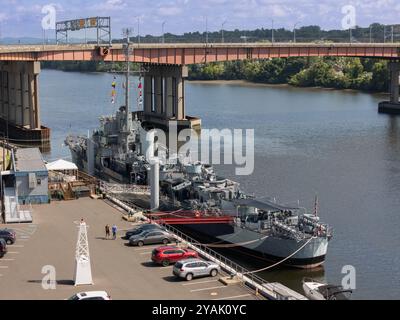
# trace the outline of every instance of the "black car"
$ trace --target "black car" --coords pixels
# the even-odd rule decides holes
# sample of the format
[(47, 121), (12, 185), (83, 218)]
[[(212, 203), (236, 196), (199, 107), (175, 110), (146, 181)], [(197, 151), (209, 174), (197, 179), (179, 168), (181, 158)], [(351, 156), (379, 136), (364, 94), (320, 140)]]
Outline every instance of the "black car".
[(162, 230), (162, 229), (159, 225), (153, 224), (145, 224), (127, 231), (125, 235), (126, 240), (127, 239), (130, 239), (132, 236), (137, 235), (143, 232), (144, 231), (158, 230)]
[(2, 258), (7, 252), (7, 245), (5, 240), (1, 238), (0, 239), (0, 258)]
[(6, 243), (6, 244), (10, 245), (15, 243), (16, 239), (16, 234), (14, 230), (10, 229), (0, 229), (0, 239), (3, 239)]

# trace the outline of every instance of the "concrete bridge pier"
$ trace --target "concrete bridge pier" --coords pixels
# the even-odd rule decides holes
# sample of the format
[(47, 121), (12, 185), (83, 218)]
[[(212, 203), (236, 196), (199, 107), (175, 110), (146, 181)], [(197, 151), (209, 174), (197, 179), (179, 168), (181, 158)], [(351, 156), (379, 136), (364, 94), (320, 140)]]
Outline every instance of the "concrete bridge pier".
[(187, 66), (173, 65), (160, 65), (150, 64), (145, 66), (146, 72), (144, 78), (144, 114), (143, 118), (145, 125), (151, 128), (159, 128), (164, 130), (168, 129), (171, 122), (177, 121), (178, 130), (190, 128), (200, 132), (201, 126), (201, 121), (199, 118), (188, 116), (185, 109), (185, 80), (188, 76), (188, 70)]
[(379, 113), (396, 114), (400, 114), (400, 103), (399, 99), (400, 93), (400, 61), (393, 61), (389, 63), (390, 79), (389, 89), (390, 95), (390, 100), (379, 103)]
[(40, 62), (36, 62), (32, 61), (28, 62), (16, 61), (2, 61), (0, 64), (0, 131), (7, 137), (11, 143), (19, 144), (40, 145), (44, 143), (49, 143), (50, 134), (50, 130), (41, 125), (38, 87), (39, 87), (38, 79), (40, 72)]

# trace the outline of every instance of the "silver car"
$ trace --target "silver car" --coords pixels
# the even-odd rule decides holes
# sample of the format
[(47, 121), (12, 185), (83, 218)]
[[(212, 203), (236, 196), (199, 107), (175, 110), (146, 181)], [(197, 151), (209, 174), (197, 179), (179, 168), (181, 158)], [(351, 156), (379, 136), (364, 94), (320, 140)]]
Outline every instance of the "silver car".
[(174, 241), (175, 241), (175, 239), (172, 234), (169, 233), (163, 230), (151, 230), (149, 231), (145, 231), (137, 235), (132, 236), (129, 240), (129, 244), (132, 246), (142, 246), (145, 244), (165, 244), (165, 245)]
[(201, 260), (202, 259), (188, 259), (186, 260), (182, 260), (177, 262), (174, 266), (173, 270), (173, 274), (177, 277), (191, 281), (193, 278), (198, 277), (208, 276), (215, 277), (219, 274), (220, 270), (221, 270), (219, 265), (213, 262)]

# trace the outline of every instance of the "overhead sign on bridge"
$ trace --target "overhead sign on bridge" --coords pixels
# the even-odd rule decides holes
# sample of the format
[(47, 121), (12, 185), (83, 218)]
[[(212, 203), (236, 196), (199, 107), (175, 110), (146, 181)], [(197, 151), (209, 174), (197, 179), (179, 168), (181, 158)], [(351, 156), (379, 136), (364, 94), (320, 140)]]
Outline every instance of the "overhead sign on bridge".
[(56, 38), (57, 44), (68, 43), (69, 39), (69, 32), (82, 30), (87, 29), (97, 29), (97, 43), (98, 45), (106, 43), (111, 45), (111, 17), (92, 17), (88, 18), (78, 19), (56, 22)]

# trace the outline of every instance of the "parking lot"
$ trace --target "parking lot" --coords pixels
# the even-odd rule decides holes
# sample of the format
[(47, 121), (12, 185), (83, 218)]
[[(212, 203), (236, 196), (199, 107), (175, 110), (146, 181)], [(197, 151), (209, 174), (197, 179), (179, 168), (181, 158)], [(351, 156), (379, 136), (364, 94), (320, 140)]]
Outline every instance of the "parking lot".
[[(16, 244), (8, 246), (8, 252), (0, 261), (0, 299), (65, 299), (78, 292), (98, 290), (105, 290), (115, 299), (121, 300), (136, 299), (150, 300), (154, 299), (181, 300), (239, 300), (256, 299), (252, 292), (246, 288), (238, 285), (226, 286), (216, 278), (201, 278), (188, 282), (176, 279), (172, 274), (173, 266), (163, 267), (154, 265), (151, 261), (151, 251), (158, 246), (130, 247), (126, 245), (126, 240), (121, 239), (127, 229), (132, 228), (132, 224), (121, 219), (121, 212), (101, 200), (81, 199), (67, 202), (53, 202), (51, 205), (34, 206), (34, 224), (0, 225), (0, 228), (8, 227), (14, 229), (17, 234)], [(88, 231), (90, 255), (94, 285), (77, 287), (73, 285), (75, 249), (78, 229), (76, 223), (83, 218), (89, 227)], [(42, 286), (42, 279), (46, 276), (42, 272), (43, 266), (55, 266), (57, 286), (55, 290), (45, 290)], [(104, 228), (106, 224), (117, 224), (119, 231), (117, 240), (105, 240)]]

